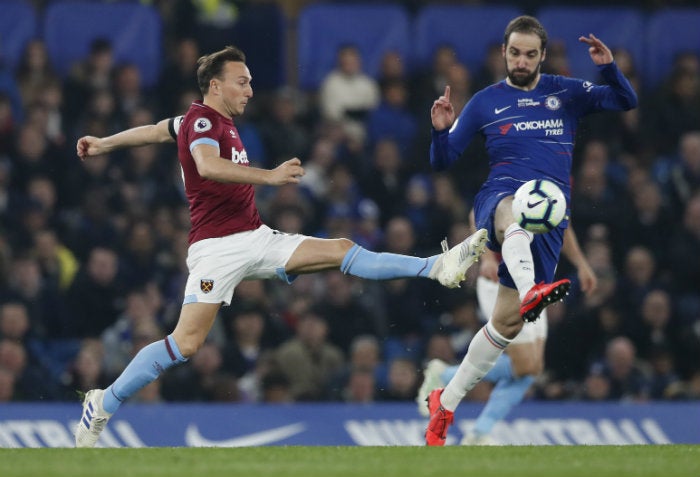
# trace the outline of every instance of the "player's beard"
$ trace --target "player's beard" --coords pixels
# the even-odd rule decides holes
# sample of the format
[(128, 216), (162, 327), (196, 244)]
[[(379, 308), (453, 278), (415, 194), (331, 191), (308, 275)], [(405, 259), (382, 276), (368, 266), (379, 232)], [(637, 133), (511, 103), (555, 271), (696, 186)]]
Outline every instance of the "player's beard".
[(509, 70), (507, 63), (506, 66), (507, 75), (510, 81), (514, 86), (523, 87), (527, 87), (531, 85), (536, 79), (539, 74), (541, 66), (539, 62), (535, 69), (531, 73), (523, 75), (516, 75), (516, 73), (523, 73), (523, 70)]

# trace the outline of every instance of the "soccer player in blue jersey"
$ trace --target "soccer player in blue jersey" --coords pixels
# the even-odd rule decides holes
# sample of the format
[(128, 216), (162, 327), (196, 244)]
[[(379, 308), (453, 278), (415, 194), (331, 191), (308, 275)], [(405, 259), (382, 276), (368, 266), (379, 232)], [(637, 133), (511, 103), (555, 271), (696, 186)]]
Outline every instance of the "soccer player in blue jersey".
[(430, 417), (425, 436), (427, 445), (444, 445), (448, 429), (454, 418), (454, 411), (466, 393), (476, 385), (494, 365), (503, 351), (523, 327), (523, 321), (534, 321), (546, 306), (562, 298), (570, 287), (570, 280), (554, 281), (554, 274), (562, 246), (566, 220), (557, 228), (547, 233), (535, 235), (519, 226), (514, 219), (511, 208), (514, 193), (523, 182), (544, 177), (556, 183), (570, 201), (570, 174), (576, 126), (579, 118), (590, 113), (607, 110), (629, 110), (637, 106), (637, 94), (615, 64), (610, 49), (592, 34), (578, 39), (587, 45), (591, 59), (597, 66), (608, 85), (595, 85), (587, 81), (540, 73), (540, 68), (546, 54), (547, 32), (535, 17), (521, 16), (512, 20), (505, 29), (502, 53), (505, 60), (507, 78), (476, 93), (457, 118), (449, 99), (449, 85), (430, 110), (433, 129), (430, 160), (436, 170), (445, 169), (457, 159), (477, 132), (484, 136), (490, 164), (489, 176), (475, 197), (475, 226), (489, 230), (489, 247), (501, 254), (498, 297), (491, 319), (474, 338), (456, 374), (444, 388), (433, 390), (427, 399)]
[[(495, 425), (506, 417), (515, 406), (521, 402), (536, 378), (544, 370), (544, 354), (548, 328), (546, 308), (536, 321), (526, 323), (491, 369), (482, 379), (494, 385), (487, 402), (475, 420), (473, 426), (463, 437), (461, 445), (499, 445), (498, 440), (492, 437), (491, 433)], [(501, 258), (499, 254), (487, 251), (480, 260), (479, 273), (476, 284), (477, 299), (481, 317), (487, 320), (492, 316), (498, 293), (498, 269)], [(597, 286), (597, 278), (581, 249), (572, 227), (568, 226), (564, 233), (562, 253), (576, 269), (579, 289), (587, 294), (593, 292)], [(426, 400), (433, 389), (445, 386), (457, 373), (460, 365), (451, 365), (439, 359), (434, 359), (429, 362), (424, 370), (424, 380), (417, 394), (418, 412), (425, 417), (429, 417)]]

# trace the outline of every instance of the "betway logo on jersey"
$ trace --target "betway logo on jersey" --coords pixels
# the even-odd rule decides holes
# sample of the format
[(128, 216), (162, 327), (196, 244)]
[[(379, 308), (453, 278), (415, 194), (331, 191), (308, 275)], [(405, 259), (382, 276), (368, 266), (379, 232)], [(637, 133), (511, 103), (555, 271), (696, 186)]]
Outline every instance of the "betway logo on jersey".
[(237, 151), (235, 147), (232, 148), (231, 158), (232, 162), (238, 164), (249, 164), (249, 163), (245, 149), (241, 151)]
[(558, 136), (564, 134), (564, 123), (563, 119), (560, 118), (556, 119), (549, 119), (528, 121), (524, 121), (506, 124), (499, 126), (501, 135), (505, 135), (513, 128), (519, 132), (544, 130), (546, 136)]

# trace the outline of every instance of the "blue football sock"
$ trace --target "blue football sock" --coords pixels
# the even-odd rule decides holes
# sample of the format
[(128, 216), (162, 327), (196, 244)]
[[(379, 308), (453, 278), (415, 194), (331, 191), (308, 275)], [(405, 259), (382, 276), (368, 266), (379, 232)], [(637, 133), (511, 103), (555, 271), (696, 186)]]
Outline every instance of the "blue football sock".
[(374, 280), (385, 280), (398, 278), (427, 277), (438, 255), (426, 258), (415, 257), (404, 255), (388, 253), (378, 253), (367, 250), (355, 244), (348, 252), (344, 258), (340, 268), (343, 273)]
[(451, 381), (452, 379), (456, 374), (458, 369), (459, 369), (459, 365), (451, 365), (453, 366), (448, 366), (441, 374), (441, 379), (442, 381), (445, 385)]
[(103, 409), (109, 413), (114, 413), (123, 401), (154, 380), (167, 369), (179, 363), (187, 361), (180, 352), (175, 340), (170, 335), (163, 340), (155, 342), (141, 349), (111, 386), (104, 391)]
[(505, 418), (514, 407), (522, 401), (529, 388), (534, 381), (534, 377), (529, 374), (520, 378), (499, 380), (497, 385), (494, 387), (487, 403), (475, 422), (473, 430), (476, 435), (480, 436), (489, 434), (497, 422)]
[(495, 383), (504, 380), (511, 379), (513, 378), (511, 360), (507, 353), (502, 353), (494, 365), (488, 373), (483, 377), (483, 381)]

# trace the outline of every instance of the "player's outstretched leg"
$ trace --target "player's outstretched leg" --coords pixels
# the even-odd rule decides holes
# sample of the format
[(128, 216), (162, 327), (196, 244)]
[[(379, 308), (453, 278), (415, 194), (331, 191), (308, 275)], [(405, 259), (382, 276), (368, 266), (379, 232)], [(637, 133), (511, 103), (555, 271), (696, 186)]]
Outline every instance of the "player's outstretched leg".
[(544, 308), (555, 302), (563, 299), (570, 289), (571, 283), (569, 279), (563, 279), (550, 284), (542, 282), (533, 286), (527, 293), (521, 302), (520, 313), (523, 320), (527, 322), (532, 322), (537, 319)]
[(432, 359), (427, 364), (423, 372), (424, 378), (416, 397), (416, 401), (419, 414), (424, 417), (429, 417), (430, 413), (426, 404), (429, 394), (435, 389), (444, 387), (447, 381), (444, 381), (442, 377), (443, 372), (449, 367), (447, 363), (439, 359)]
[(425, 434), (426, 444), (429, 446), (444, 446), (446, 441), (447, 432), (454, 419), (454, 412), (444, 408), (440, 402), (440, 397), (444, 389), (435, 389), (428, 395), (428, 406), (430, 417), (428, 425)]
[(525, 395), (535, 379), (530, 374), (519, 378), (508, 378), (499, 380), (490, 395), (487, 403), (475, 421), (473, 429), (465, 435), (461, 442), (462, 445), (476, 445), (480, 446), (489, 445), (499, 445), (499, 443), (491, 437), (490, 433), (497, 422), (501, 421), (509, 414), (512, 409), (522, 401)]
[(94, 447), (101, 433), (111, 416), (111, 414), (106, 412), (103, 408), (103, 402), (104, 390), (96, 389), (87, 392), (84, 398), (82, 415), (75, 432), (75, 443), (76, 447)]
[(477, 261), (485, 249), (488, 238), (488, 233), (486, 229), (480, 229), (470, 236), (457, 246), (449, 250), (446, 241), (442, 242), (443, 253), (438, 258), (433, 265), (429, 273), (429, 277), (438, 281), (444, 286), (450, 288), (459, 288), (460, 282), (465, 279), (466, 273), (470, 266)]

